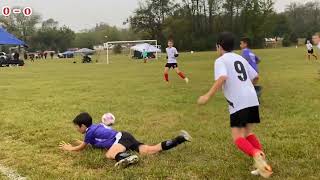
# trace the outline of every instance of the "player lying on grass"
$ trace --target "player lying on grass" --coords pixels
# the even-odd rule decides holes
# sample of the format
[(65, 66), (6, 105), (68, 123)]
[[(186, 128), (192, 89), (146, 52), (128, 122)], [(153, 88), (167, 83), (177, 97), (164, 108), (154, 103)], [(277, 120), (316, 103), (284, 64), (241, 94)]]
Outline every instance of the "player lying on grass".
[(231, 123), (231, 131), (234, 142), (239, 149), (254, 159), (257, 170), (253, 171), (252, 173), (261, 175), (266, 178), (271, 176), (272, 172), (272, 168), (267, 164), (264, 153), (262, 150), (262, 146), (253, 132), (253, 128), (254, 124), (260, 123), (259, 110), (259, 102), (252, 82), (255, 82), (258, 78), (258, 74), (249, 64), (244, 58), (232, 52), (234, 49), (235, 41), (232, 33), (225, 32), (219, 35), (217, 45), (217, 50), (220, 57), (215, 62), (215, 79), (216, 81), (209, 91), (198, 99), (198, 104), (203, 105), (209, 101), (211, 97), (215, 95), (218, 90), (223, 89), (224, 94), (229, 104), (230, 117)]
[(173, 40), (169, 40), (168, 43), (168, 47), (166, 49), (167, 57), (167, 61), (168, 61), (166, 65), (165, 64), (164, 75), (165, 80), (168, 84), (169, 80), (169, 71), (171, 68), (175, 70), (178, 75), (183, 79), (184, 79), (187, 84), (189, 81), (189, 79), (185, 76), (183, 72), (179, 70), (177, 62), (177, 58), (179, 55), (179, 54), (176, 48), (174, 46), (173, 48), (174, 42)]
[(85, 149), (89, 144), (96, 148), (105, 149), (107, 150), (106, 155), (108, 159), (116, 160), (117, 162), (114, 166), (124, 168), (132, 164), (137, 163), (139, 159), (137, 155), (132, 154), (128, 151), (135, 151), (143, 155), (150, 155), (159, 153), (159, 152), (171, 149), (183, 143), (191, 140), (191, 136), (185, 131), (181, 131), (181, 134), (175, 138), (171, 140), (165, 141), (156, 145), (146, 145), (140, 142), (133, 137), (130, 133), (126, 132), (121, 132), (114, 130), (110, 127), (103, 124), (92, 124), (92, 117), (87, 113), (82, 113), (77, 115), (73, 121), (74, 124), (77, 131), (84, 135), (84, 141), (79, 141), (77, 146), (73, 146), (63, 141), (60, 144), (60, 149), (67, 151), (81, 151)]
[[(258, 73), (259, 73), (259, 70), (258, 65), (260, 62), (260, 58), (254, 54), (250, 48), (251, 42), (249, 38), (245, 37), (240, 40), (240, 47), (242, 50), (242, 57), (248, 61), (248, 62), (254, 70)], [(254, 85), (254, 87), (259, 98), (261, 95), (262, 87), (260, 86), (258, 86), (258, 81), (256, 81)]]

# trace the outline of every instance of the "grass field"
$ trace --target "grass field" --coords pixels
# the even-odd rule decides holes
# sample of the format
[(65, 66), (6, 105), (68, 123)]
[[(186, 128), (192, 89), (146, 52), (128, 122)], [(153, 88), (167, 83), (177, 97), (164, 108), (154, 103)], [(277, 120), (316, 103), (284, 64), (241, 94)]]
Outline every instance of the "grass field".
[[(124, 56), (112, 57), (110, 65), (102, 64), (73, 64), (69, 61), (44, 61), (32, 63), (28, 62), (24, 68), (0, 68), (1, 109), (0, 132), (0, 163), (15, 170), (30, 179), (235, 179), (260, 179), (250, 175), (252, 161), (234, 148), (230, 134), (227, 104), (221, 93), (206, 106), (200, 107), (196, 105), (197, 98), (207, 91), (213, 81), (213, 63), (216, 56), (215, 51), (191, 54), (182, 54), (180, 58), (180, 67), (190, 78), (191, 82), (187, 85), (172, 72), (170, 76), (171, 82), (169, 86), (164, 83), (162, 75), (164, 60), (145, 64), (129, 60)], [(262, 123), (256, 130), (262, 141), (275, 173), (272, 179), (320, 179), (320, 142), (319, 138), (320, 116), (320, 101), (319, 97), (320, 87), (319, 62), (306, 62), (303, 49), (285, 49), (261, 50), (256, 51), (263, 61), (261, 65), (261, 83), (264, 88), (261, 109)], [(87, 111), (92, 114), (96, 122), (100, 122), (101, 115), (106, 112), (113, 112), (117, 118), (116, 129), (130, 131), (140, 140), (147, 143), (156, 143), (174, 136), (182, 129), (188, 130), (194, 136), (194, 141), (170, 151), (152, 157), (143, 157), (138, 165), (124, 170), (113, 169), (114, 162), (104, 159), (104, 151), (92, 149), (79, 153), (71, 153), (61, 152), (58, 148), (58, 144), (61, 140), (70, 141), (83, 138), (73, 129), (72, 118), (81, 111)], [(5, 177), (0, 174), (0, 179)]]

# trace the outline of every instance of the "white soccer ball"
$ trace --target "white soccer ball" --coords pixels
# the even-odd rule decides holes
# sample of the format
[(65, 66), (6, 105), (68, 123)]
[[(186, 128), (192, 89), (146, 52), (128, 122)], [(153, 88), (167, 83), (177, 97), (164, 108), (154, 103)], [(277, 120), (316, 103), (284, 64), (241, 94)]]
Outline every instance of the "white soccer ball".
[(115, 122), (115, 116), (111, 113), (107, 113), (103, 115), (102, 118), (102, 123), (108, 126), (112, 126)]

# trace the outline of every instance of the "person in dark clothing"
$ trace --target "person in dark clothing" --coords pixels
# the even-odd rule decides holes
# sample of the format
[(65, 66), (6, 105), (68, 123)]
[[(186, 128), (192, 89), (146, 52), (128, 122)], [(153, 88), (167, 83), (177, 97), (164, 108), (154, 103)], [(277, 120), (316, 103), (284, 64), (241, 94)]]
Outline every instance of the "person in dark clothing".
[(13, 60), (19, 60), (19, 56), (20, 56), (18, 52), (16, 51), (13, 56)]
[(51, 59), (53, 59), (54, 53), (52, 52), (50, 52)]

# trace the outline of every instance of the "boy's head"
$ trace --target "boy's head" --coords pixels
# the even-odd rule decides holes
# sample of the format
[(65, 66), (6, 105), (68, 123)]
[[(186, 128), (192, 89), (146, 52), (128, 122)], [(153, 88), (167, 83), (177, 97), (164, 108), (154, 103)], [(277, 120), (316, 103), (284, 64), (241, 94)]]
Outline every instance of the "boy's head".
[(317, 45), (320, 43), (320, 31), (319, 33), (315, 33), (312, 38), (313, 43)]
[(232, 33), (228, 32), (223, 32), (219, 34), (217, 41), (217, 50), (220, 56), (221, 55), (222, 55), (227, 52), (232, 52), (234, 50), (235, 40), (234, 35)]
[(246, 37), (243, 37), (240, 41), (240, 48), (242, 49), (249, 48), (250, 47), (250, 43), (251, 43), (250, 39)]
[(73, 121), (74, 124), (78, 132), (82, 133), (83, 135), (86, 131), (86, 129), (92, 125), (92, 117), (88, 114), (90, 113), (84, 112), (76, 116), (74, 120)]
[(168, 42), (168, 47), (173, 47), (174, 43), (173, 39), (169, 39)]

